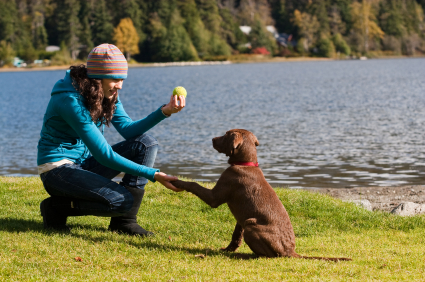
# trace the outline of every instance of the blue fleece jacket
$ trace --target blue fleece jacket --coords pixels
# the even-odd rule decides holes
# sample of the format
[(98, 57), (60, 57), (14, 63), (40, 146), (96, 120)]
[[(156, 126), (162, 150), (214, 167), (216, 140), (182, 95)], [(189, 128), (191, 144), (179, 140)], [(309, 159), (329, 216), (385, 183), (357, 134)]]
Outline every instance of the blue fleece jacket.
[[(105, 166), (122, 172), (144, 177), (154, 182), (154, 174), (160, 170), (137, 164), (127, 159), (114, 152), (100, 131), (98, 126), (92, 121), (89, 110), (84, 104), (84, 99), (73, 86), (69, 71), (68, 69), (64, 79), (59, 80), (55, 85), (52, 91), (50, 100), (45, 113), (38, 147), (37, 164), (39, 165), (50, 162), (55, 162), (63, 159), (67, 159), (78, 164), (83, 162), (91, 154), (100, 163)], [(116, 110), (111, 121), (112, 124), (115, 128), (126, 140), (140, 135), (146, 132), (161, 121), (166, 118), (160, 108), (141, 120), (136, 121), (132, 121), (125, 111), (119, 98), (119, 96), (116, 105)]]

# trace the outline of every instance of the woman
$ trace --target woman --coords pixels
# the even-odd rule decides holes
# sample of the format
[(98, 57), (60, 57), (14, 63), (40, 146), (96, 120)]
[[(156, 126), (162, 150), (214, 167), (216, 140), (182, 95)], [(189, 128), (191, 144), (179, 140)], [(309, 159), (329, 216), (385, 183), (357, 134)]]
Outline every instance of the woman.
[[(167, 188), (177, 192), (180, 191), (169, 182), (178, 179), (161, 172), (157, 169), (152, 169), (158, 148), (158, 143), (153, 137), (144, 133), (164, 119), (182, 110), (185, 106), (185, 97), (172, 96), (169, 103), (162, 106), (143, 119), (133, 122), (123, 109), (118, 93), (127, 77), (128, 66), (125, 57), (115, 45), (103, 44), (94, 48), (89, 54), (86, 66), (71, 66), (64, 78), (58, 81), (53, 88), (44, 118), (38, 146), (38, 154), (37, 158), (39, 173), (44, 186), (50, 197), (42, 201), (40, 207), (44, 228), (69, 231), (66, 222), (68, 216), (76, 216), (91, 215), (111, 217), (109, 230), (132, 235), (149, 236), (154, 234), (138, 226), (136, 216), (144, 194), (144, 187), (149, 180), (159, 182)], [(112, 124), (126, 140), (111, 147), (103, 136), (103, 126)], [(121, 172), (126, 172), (120, 184), (110, 180)]]

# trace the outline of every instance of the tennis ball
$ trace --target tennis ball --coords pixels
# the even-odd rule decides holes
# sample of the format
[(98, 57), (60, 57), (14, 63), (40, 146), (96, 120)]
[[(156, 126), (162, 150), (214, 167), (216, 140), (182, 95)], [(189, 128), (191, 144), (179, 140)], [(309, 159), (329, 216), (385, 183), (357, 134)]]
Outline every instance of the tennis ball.
[(187, 93), (187, 92), (185, 88), (181, 86), (177, 86), (179, 87), (174, 88), (173, 93), (173, 95), (178, 96), (184, 96), (186, 99)]

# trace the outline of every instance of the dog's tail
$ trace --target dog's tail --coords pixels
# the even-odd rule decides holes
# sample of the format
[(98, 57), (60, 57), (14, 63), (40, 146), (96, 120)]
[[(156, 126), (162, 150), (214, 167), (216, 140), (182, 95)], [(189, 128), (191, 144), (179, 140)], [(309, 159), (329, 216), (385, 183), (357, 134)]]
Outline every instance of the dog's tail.
[(310, 259), (319, 260), (332, 261), (336, 262), (341, 261), (352, 261), (352, 259), (350, 258), (338, 258), (320, 257), (316, 257), (304, 256), (297, 254), (293, 256), (296, 257), (304, 259)]
[(350, 258), (336, 258), (320, 257), (312, 257), (304, 256), (300, 256), (300, 258), (307, 259), (323, 260), (328, 261), (332, 261), (336, 262), (341, 261), (352, 261), (352, 259)]

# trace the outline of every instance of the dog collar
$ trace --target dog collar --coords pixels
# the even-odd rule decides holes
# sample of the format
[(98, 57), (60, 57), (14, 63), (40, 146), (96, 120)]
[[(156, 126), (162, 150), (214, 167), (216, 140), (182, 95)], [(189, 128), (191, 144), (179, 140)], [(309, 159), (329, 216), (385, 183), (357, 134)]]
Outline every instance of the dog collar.
[(245, 166), (251, 166), (258, 167), (259, 165), (257, 161), (257, 163), (251, 162), (236, 162), (234, 163), (229, 164), (232, 166), (238, 165)]

